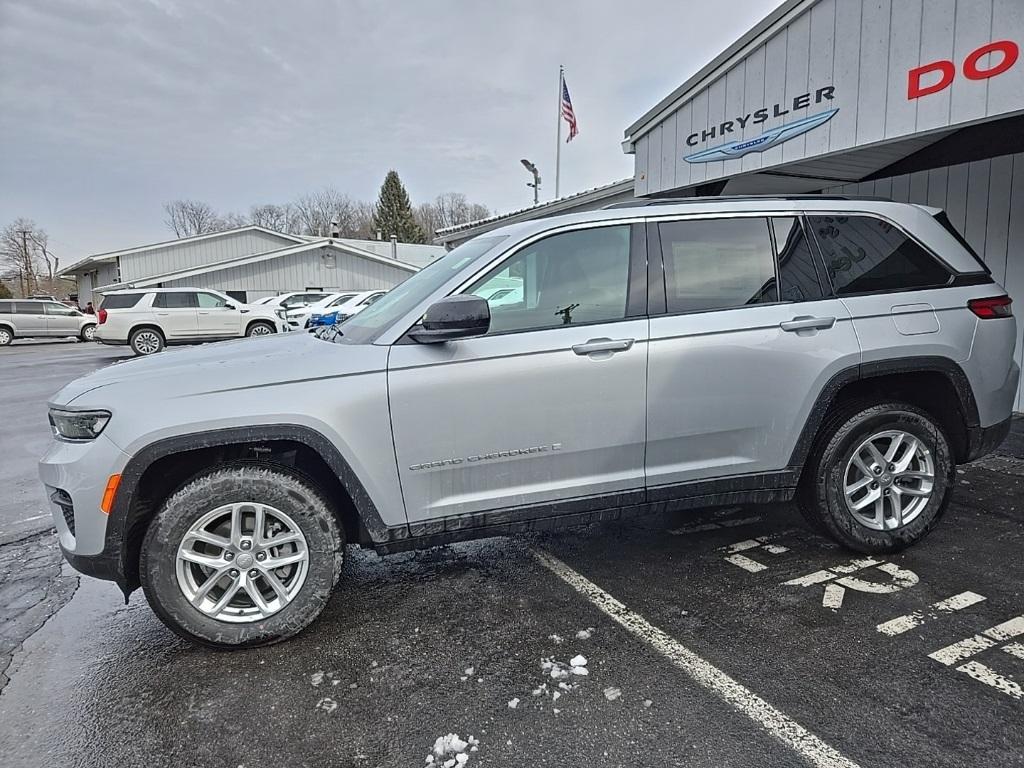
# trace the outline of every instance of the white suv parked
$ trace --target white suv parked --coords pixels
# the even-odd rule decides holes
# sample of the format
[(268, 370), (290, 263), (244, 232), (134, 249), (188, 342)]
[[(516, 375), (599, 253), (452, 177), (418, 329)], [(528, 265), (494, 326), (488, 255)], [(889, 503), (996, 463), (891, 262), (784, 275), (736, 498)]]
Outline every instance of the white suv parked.
[(172, 289), (124, 290), (106, 293), (98, 313), (99, 324), (94, 340), (113, 345), (129, 345), (137, 355), (146, 355), (161, 351), (165, 345), (188, 344), (248, 336), (262, 336), (289, 330), (280, 308), (242, 304), (215, 290), (176, 288)]

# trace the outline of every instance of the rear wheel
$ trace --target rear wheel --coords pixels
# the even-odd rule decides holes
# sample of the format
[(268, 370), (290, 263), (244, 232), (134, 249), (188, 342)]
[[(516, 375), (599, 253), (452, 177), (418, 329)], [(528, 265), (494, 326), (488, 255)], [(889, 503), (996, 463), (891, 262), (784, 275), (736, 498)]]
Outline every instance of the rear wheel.
[(13, 333), (10, 329), (4, 326), (0, 326), (0, 346), (5, 346), (11, 344), (14, 338)]
[(955, 464), (948, 440), (939, 424), (926, 412), (909, 404), (892, 402), (851, 410), (839, 415), (826, 425), (807, 466), (798, 498), (802, 511), (812, 523), (849, 548), (864, 553), (883, 553), (897, 551), (915, 543), (929, 533), (941, 517), (949, 503), (955, 477)]
[(91, 342), (94, 340), (96, 325), (92, 324), (86, 326), (81, 330), (79, 338), (82, 342)]
[(164, 348), (165, 342), (164, 338), (161, 332), (154, 328), (141, 328), (133, 331), (130, 336), (129, 340), (129, 344), (135, 354), (141, 356), (153, 354), (160, 351)]
[(275, 328), (270, 323), (264, 322), (255, 322), (248, 327), (245, 335), (251, 337), (258, 336), (265, 336), (275, 333)]
[(215, 647), (249, 647), (279, 642), (299, 632), (315, 620), (325, 605), (341, 570), (344, 541), (331, 508), (310, 482), (277, 467), (243, 466), (223, 469), (196, 478), (166, 501), (146, 532), (140, 559), (140, 573), (145, 595), (156, 613), (173, 631), (191, 641)]

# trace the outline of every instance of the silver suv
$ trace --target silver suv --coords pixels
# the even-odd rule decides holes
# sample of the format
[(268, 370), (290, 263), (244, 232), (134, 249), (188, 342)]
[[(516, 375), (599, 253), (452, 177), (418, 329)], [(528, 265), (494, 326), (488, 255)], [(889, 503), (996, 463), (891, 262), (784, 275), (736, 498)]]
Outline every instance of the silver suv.
[[(812, 523), (849, 549), (869, 553), (893, 552), (922, 539), (937, 523), (950, 501), (957, 465), (989, 452), (1007, 433), (1020, 371), (1012, 357), (1017, 331), (1007, 295), (937, 209), (882, 201), (810, 197), (671, 200), (516, 224), (471, 240), (425, 268), (336, 329), (211, 346), (112, 366), (68, 384), (49, 404), (55, 440), (39, 466), (65, 555), (83, 573), (115, 580), (126, 594), (141, 585), (160, 619), (189, 640), (215, 646), (251, 646), (282, 640), (307, 626), (321, 611), (340, 573), (347, 542), (388, 553), (468, 539), (723, 504), (797, 502)], [(516, 301), (484, 299), (512, 287)]]
[(56, 300), (44, 299), (19, 299), (15, 300), (0, 300), (0, 346), (10, 345), (15, 338), (56, 337), (76, 337), (83, 341), (92, 341), (97, 324), (96, 315), (87, 314)]

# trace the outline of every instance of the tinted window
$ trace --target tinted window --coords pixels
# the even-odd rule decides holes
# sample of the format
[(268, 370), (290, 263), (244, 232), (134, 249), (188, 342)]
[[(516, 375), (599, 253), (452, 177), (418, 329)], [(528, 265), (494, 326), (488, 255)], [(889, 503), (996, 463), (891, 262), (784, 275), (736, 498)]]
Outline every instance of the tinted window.
[(135, 306), (143, 294), (138, 293), (132, 294), (113, 294), (103, 297), (101, 306), (105, 309), (118, 309), (129, 308)]
[(44, 315), (44, 310), (42, 304), (36, 301), (20, 301), (18, 302), (14, 302), (14, 314), (33, 315)]
[(0, 300), (0, 314), (12, 314), (14, 309), (13, 302), (9, 301)]
[(837, 294), (842, 295), (910, 289), (944, 285), (949, 279), (948, 271), (920, 246), (892, 224), (874, 217), (862, 216), (809, 216), (808, 220), (821, 250), (827, 271)]
[(795, 218), (771, 218), (770, 221), (773, 228), (778, 258), (781, 300), (796, 302), (820, 299), (825, 296), (818, 274), (816, 258), (812, 253), (805, 233), (799, 219)]
[(191, 308), (196, 306), (196, 294), (191, 292), (167, 292), (165, 293), (157, 293), (154, 298), (153, 306), (159, 308)]
[(667, 308), (670, 313), (702, 311), (778, 301), (773, 254), (767, 221), (762, 218), (738, 218), (679, 221), (662, 223), (659, 227), (665, 272)]
[(224, 307), (227, 302), (223, 297), (208, 293), (197, 293), (198, 307), (207, 309), (212, 308), (219, 308)]
[(67, 306), (57, 303), (50, 302), (44, 304), (45, 313), (49, 315), (66, 316), (76, 315), (80, 314), (78, 311)]
[(625, 317), (627, 298), (630, 242), (628, 225), (574, 231), (549, 237), (522, 249), (467, 292), (483, 297), (489, 297), (501, 288), (518, 289), (517, 301), (491, 304), (491, 333), (540, 329), (564, 325), (619, 320)]

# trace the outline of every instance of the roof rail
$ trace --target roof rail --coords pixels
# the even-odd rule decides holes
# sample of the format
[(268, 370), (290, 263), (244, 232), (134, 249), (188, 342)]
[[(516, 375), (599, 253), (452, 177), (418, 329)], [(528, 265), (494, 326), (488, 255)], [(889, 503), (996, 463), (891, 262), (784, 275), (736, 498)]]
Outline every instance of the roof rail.
[(664, 205), (671, 205), (695, 203), (705, 203), (713, 201), (729, 202), (759, 200), (796, 201), (805, 200), (830, 200), (892, 202), (890, 198), (875, 196), (840, 195), (799, 194), (781, 195), (759, 194), (733, 195), (669, 198), (643, 199), (613, 203), (603, 207), (603, 210)]

